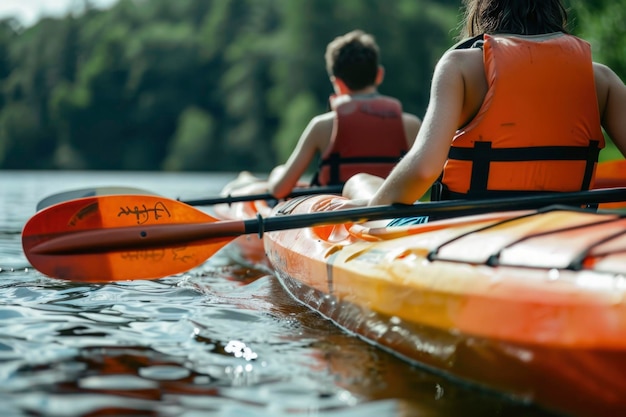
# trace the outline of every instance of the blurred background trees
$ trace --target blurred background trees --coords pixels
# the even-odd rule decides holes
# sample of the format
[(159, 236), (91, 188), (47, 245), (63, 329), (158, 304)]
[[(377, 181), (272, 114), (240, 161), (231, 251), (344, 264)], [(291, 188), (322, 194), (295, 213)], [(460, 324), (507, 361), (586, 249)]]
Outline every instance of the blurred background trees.
[[(82, 13), (61, 18), (47, 18), (26, 29), (12, 19), (0, 20), (0, 169), (191, 170), (265, 171), (285, 160), (310, 118), (325, 110), (331, 89), (323, 60), (326, 44), (338, 35), (359, 28), (374, 34), (381, 48), (386, 77), (379, 91), (399, 98), (407, 111), (423, 116), (427, 102), (432, 71), (439, 56), (456, 40), (460, 0), (126, 0), (105, 11), (90, 8), (87, 0)], [(626, 80), (626, 38), (623, 24), (626, 0), (569, 0), (572, 10), (572, 31), (593, 42), (595, 59), (611, 66)]]

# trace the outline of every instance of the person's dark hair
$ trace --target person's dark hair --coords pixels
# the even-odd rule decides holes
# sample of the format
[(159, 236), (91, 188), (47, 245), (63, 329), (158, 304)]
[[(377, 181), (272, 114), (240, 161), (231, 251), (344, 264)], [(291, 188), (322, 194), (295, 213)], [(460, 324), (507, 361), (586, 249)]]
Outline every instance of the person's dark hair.
[(341, 79), (350, 90), (360, 90), (375, 83), (379, 64), (379, 48), (375, 41), (374, 37), (360, 30), (355, 30), (336, 38), (328, 44), (325, 55), (326, 66), (329, 76), (334, 76)]
[(567, 26), (568, 16), (567, 11), (560, 0), (463, 0), (465, 14), (462, 24), (462, 32), (460, 37), (472, 37), (483, 34), (506, 33), (524, 35), (535, 35), (558, 32), (567, 33)]

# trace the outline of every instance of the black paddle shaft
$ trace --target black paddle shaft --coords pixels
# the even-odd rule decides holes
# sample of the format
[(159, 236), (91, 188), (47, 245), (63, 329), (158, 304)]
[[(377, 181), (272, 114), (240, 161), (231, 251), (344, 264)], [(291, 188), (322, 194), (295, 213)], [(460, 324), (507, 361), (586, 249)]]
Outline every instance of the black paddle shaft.
[(314, 213), (277, 215), (263, 219), (259, 214), (256, 219), (244, 220), (245, 234), (253, 234), (258, 233), (261, 237), (264, 232), (310, 227), (351, 222), (360, 222), (414, 216), (436, 216), (440, 218), (448, 218), (502, 211), (541, 209), (549, 206), (560, 205), (571, 207), (597, 203), (606, 203), (622, 201), (626, 201), (626, 187), (575, 192), (552, 193), (533, 196), (471, 200), (455, 200), (407, 205), (399, 204), (358, 208)]
[[(260, 194), (234, 196), (230, 195), (204, 199), (188, 200), (178, 200), (186, 204), (194, 206), (202, 206), (220, 204), (229, 204), (237, 202), (246, 202), (260, 200), (269, 200), (276, 199), (272, 194), (266, 193)], [(313, 187), (307, 188), (294, 188), (288, 197), (293, 198), (307, 195), (320, 194), (339, 194), (342, 192), (342, 188), (341, 184), (336, 186)]]

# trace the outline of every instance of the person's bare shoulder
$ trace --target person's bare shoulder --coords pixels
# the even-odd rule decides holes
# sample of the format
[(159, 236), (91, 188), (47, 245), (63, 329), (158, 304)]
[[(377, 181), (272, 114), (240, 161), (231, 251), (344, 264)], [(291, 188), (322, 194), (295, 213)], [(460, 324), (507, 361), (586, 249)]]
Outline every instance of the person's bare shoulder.
[(602, 76), (604, 77), (609, 76), (614, 73), (607, 65), (601, 63), (595, 62), (593, 62), (593, 65), (594, 75), (599, 76), (597, 75)]
[(609, 67), (605, 65), (600, 63), (594, 62), (593, 67), (594, 76), (597, 90), (602, 90), (608, 87), (610, 82), (610, 78), (612, 77), (613, 71)]
[(410, 147), (412, 146), (419, 131), (421, 127), (422, 122), (420, 118), (415, 115), (411, 113), (404, 112), (402, 116), (408, 146)]
[(473, 49), (449, 50), (445, 52), (437, 63), (433, 77), (433, 83), (450, 78), (448, 77), (460, 76), (463, 78), (466, 88), (475, 84), (484, 84), (485, 75), (484, 74), (484, 67), (482, 53), (481, 49), (477, 48)]
[(624, 88), (624, 85), (622, 81), (612, 69), (606, 65), (600, 63), (594, 62), (593, 65), (594, 76), (600, 113), (603, 114), (608, 101), (610, 92), (611, 90), (623, 92)]
[[(437, 99), (437, 92), (446, 89), (450, 92), (463, 94), (460, 99), (462, 103), (462, 107), (457, 124), (457, 128), (463, 126), (470, 122), (480, 109), (488, 89), (488, 85), (485, 73), (482, 50), (478, 48), (471, 49), (450, 50), (445, 53), (438, 64), (434, 78), (434, 95)], [(453, 80), (455, 88), (450, 90)]]
[(328, 111), (330, 112), (323, 113), (316, 116), (312, 119), (312, 122), (316, 124), (321, 124), (332, 123), (335, 117), (335, 111)]
[(312, 129), (323, 133), (327, 132), (331, 132), (333, 127), (336, 113), (334, 111), (330, 111), (316, 116), (312, 119), (310, 124)]
[(419, 128), (421, 124), (421, 119), (417, 116), (411, 113), (408, 113), (404, 112), (402, 116), (405, 125), (410, 126), (414, 128)]
[(593, 62), (593, 68), (596, 85), (596, 88), (607, 88), (613, 85), (620, 85), (624, 83), (611, 68), (604, 64)]
[(449, 50), (444, 53), (439, 61), (443, 61), (449, 65), (458, 65), (469, 66), (467, 65), (483, 68), (483, 53), (482, 49), (478, 48), (473, 48), (469, 49), (461, 49)]
[(315, 116), (310, 122), (307, 131), (308, 142), (319, 151), (325, 150), (328, 146), (332, 134), (335, 117), (335, 111), (331, 111)]

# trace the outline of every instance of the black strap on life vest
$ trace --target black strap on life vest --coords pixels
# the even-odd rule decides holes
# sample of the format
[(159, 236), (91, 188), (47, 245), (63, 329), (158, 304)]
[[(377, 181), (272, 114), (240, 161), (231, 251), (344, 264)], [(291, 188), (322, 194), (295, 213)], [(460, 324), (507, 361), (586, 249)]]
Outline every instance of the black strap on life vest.
[(450, 48), (450, 50), (465, 49), (478, 48), (482, 48), (484, 43), (484, 34), (481, 34), (470, 38), (464, 39), (458, 42)]
[(510, 148), (492, 148), (492, 142), (476, 142), (473, 148), (452, 147), (447, 158), (472, 162), (472, 171), (468, 193), (458, 193), (449, 191), (439, 180), (431, 192), (431, 198), (443, 200), (456, 199), (472, 199), (506, 197), (542, 194), (542, 191), (514, 191), (488, 190), (487, 187), (491, 162), (516, 162), (552, 160), (557, 161), (586, 161), (586, 166), (581, 187), (582, 191), (590, 189), (595, 163), (597, 162), (600, 150), (598, 141), (592, 140), (588, 147), (570, 146), (557, 146)]
[(324, 166), (329, 166), (330, 168), (329, 183), (325, 185), (341, 185), (345, 183), (340, 180), (340, 166), (345, 166), (351, 164), (365, 164), (369, 163), (374, 164), (386, 164), (395, 165), (407, 153), (403, 151), (400, 156), (396, 157), (389, 156), (389, 157), (376, 156), (360, 157), (343, 157), (338, 153), (333, 153), (319, 163), (319, 168), (312, 181), (311, 180), (311, 185), (319, 185), (319, 171)]

